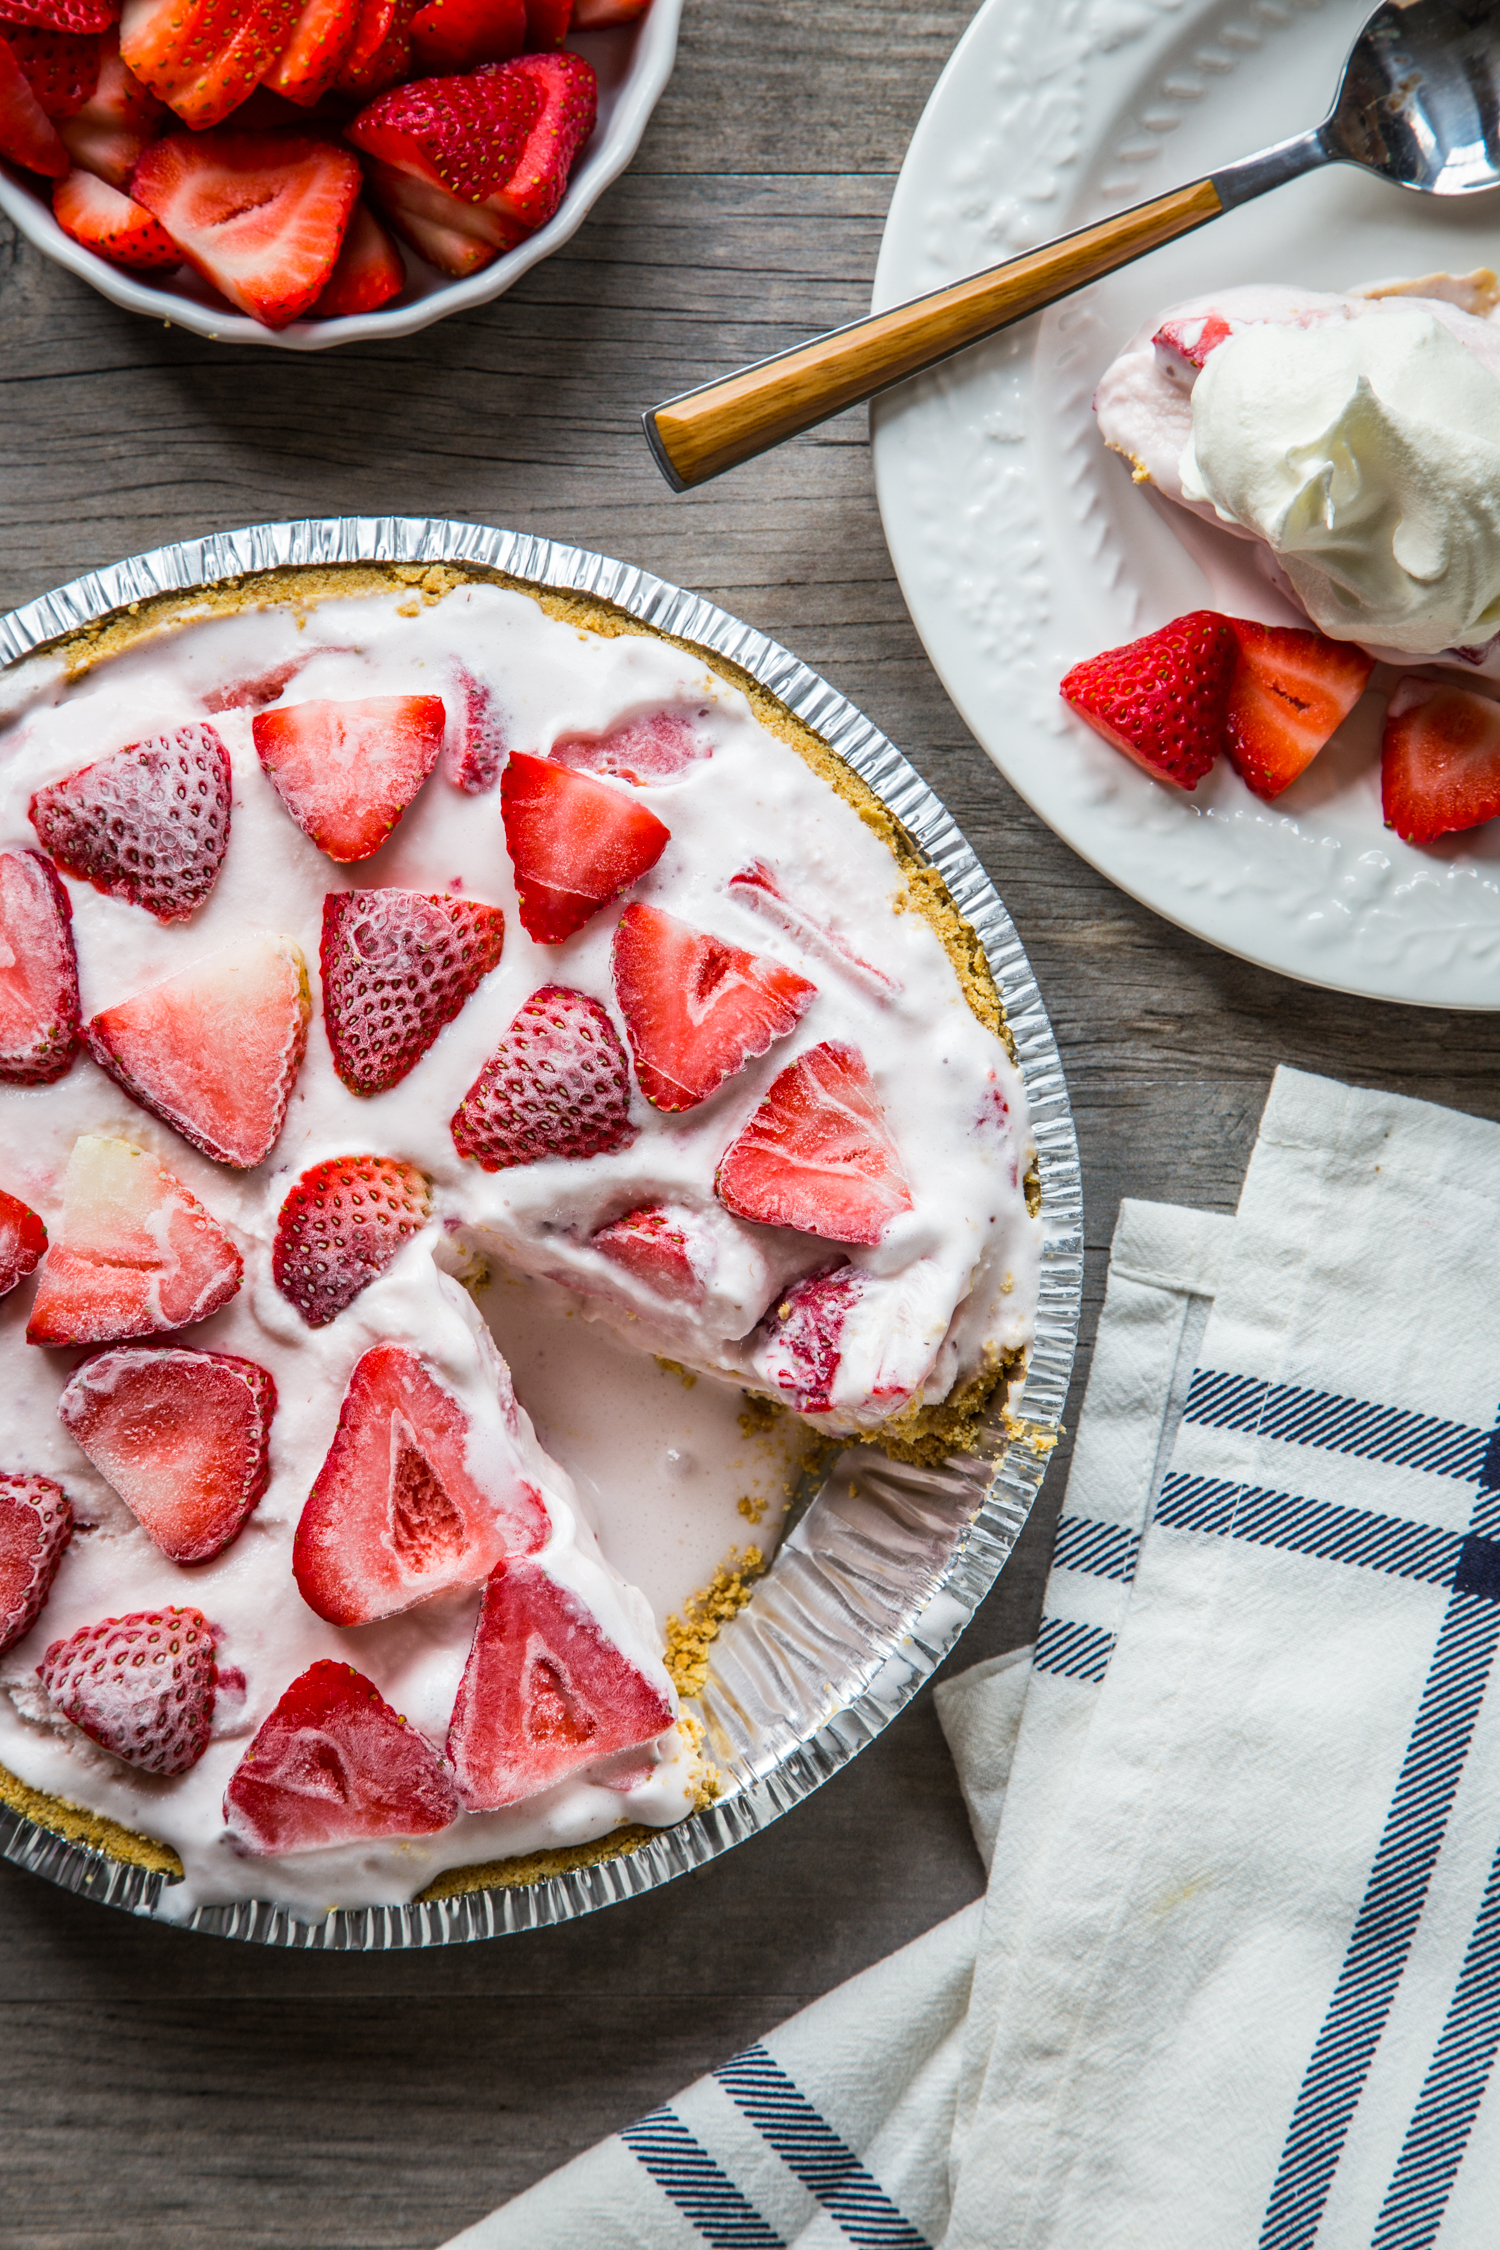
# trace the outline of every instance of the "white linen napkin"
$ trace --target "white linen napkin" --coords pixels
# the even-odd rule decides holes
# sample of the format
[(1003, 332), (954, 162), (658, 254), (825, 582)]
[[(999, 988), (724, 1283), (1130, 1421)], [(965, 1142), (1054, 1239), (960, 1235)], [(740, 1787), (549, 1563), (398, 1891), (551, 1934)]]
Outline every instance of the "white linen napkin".
[(1034, 1658), (980, 1666), (937, 1692), (990, 1877), (987, 1898), (803, 2012), (758, 2046), (456, 2239), (479, 2250), (718, 2245), (970, 2250), (1421, 2250), (1494, 2250), (1500, 2239), (1500, 2099), (1487, 2089), (1500, 2018), (1500, 1587), (1500, 1127), (1285, 1071), (1277, 1076), (1235, 1219), (1126, 1203)]

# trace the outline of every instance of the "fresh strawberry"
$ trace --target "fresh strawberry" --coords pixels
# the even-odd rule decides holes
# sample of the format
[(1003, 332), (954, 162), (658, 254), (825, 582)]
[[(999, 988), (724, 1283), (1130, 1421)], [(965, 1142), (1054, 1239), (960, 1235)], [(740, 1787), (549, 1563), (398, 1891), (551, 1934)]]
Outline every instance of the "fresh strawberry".
[(636, 20), (645, 13), (651, 0), (573, 0), (572, 27), (575, 31), (585, 32), (608, 28)]
[(489, 1579), (446, 1742), (462, 1804), (471, 1811), (498, 1809), (545, 1790), (577, 1767), (653, 1741), (674, 1723), (675, 1713), (665, 1694), (615, 1646), (583, 1602), (534, 1563), (506, 1562)]
[(177, 1329), (208, 1317), (237, 1293), (244, 1272), (240, 1254), (221, 1227), (174, 1176), (127, 1142), (86, 1134), (76, 1141), (65, 1174), (63, 1215), (53, 1229), (27, 1331), (27, 1341), (40, 1345), (95, 1345)]
[(305, 1049), (311, 1006), (305, 959), (293, 939), (255, 932), (93, 1018), (84, 1029), (93, 1058), (141, 1105), (163, 1119), (209, 1157), (241, 1170), (261, 1163), (277, 1140)]
[(191, 265), (234, 306), (272, 329), (280, 329), (309, 312), (331, 277), (360, 190), (359, 165), (349, 152), (312, 135), (221, 131), (171, 135), (147, 146), (131, 178), (131, 194), (156, 216)]
[(400, 250), (363, 199), (356, 204), (334, 270), (311, 312), (318, 319), (342, 318), (373, 311), (398, 296), (406, 284), (406, 268)]
[(678, 1112), (698, 1105), (777, 1039), (789, 1033), (815, 997), (817, 988), (775, 959), (747, 952), (638, 902), (625, 909), (614, 940), (614, 982), (644, 1095), (659, 1109)]
[(38, 27), (47, 30), (72, 34), (96, 34), (107, 30), (120, 20), (120, 0), (4, 0), (3, 15), (6, 22)]
[(558, 945), (576, 933), (592, 916), (655, 865), (670, 838), (670, 830), (647, 809), (618, 789), (545, 759), (512, 752), (501, 776), (502, 817), (517, 887), (520, 918), (528, 934), (539, 942)]
[(602, 734), (570, 734), (558, 738), (551, 747), (550, 760), (562, 766), (594, 774), (607, 775), (641, 786), (674, 780), (696, 762), (712, 756), (712, 745), (682, 713), (668, 709), (625, 720)]
[(504, 61), (520, 53), (526, 41), (527, 23), (526, 0), (426, 0), (411, 20), (411, 40), (415, 68), (423, 75), (466, 72), (484, 64)]
[(432, 183), (372, 157), (365, 164), (366, 186), (401, 239), (438, 271), (458, 278), (483, 268), (523, 238), (526, 229), (484, 206), (454, 196)]
[(1389, 704), (1382, 744), (1382, 801), (1385, 823), (1409, 842), (1426, 843), (1450, 832), (1468, 830), (1500, 815), (1500, 703), (1476, 693), (1410, 674), (1401, 680)]
[(597, 116), (597, 73), (583, 57), (567, 52), (526, 55), (500, 68), (530, 81), (542, 95), (541, 103), (514, 170), (493, 198), (497, 209), (533, 231), (551, 218), (562, 201), (578, 154), (593, 132)]
[(352, 46), (360, 20), (360, 0), (303, 0), (284, 46), (264, 76), (263, 83), (272, 91), (303, 107), (315, 107), (334, 82)]
[(453, 1116), (450, 1130), (458, 1153), (490, 1171), (556, 1158), (581, 1159), (626, 1148), (636, 1136), (629, 1118), (630, 1087), (628, 1062), (609, 1016), (597, 1001), (581, 992), (549, 983), (531, 994)]
[(591, 1246), (663, 1298), (684, 1303), (700, 1303), (704, 1295), (704, 1279), (694, 1255), (695, 1235), (690, 1214), (660, 1205), (635, 1210), (594, 1233)]
[(123, 193), (148, 141), (155, 135), (167, 113), (161, 101), (131, 73), (116, 51), (104, 54), (95, 93), (76, 114), (60, 122), (58, 132), (75, 167), (93, 173)]
[(122, 58), (134, 76), (168, 104), (198, 81), (232, 40), (245, 12), (244, 0), (127, 0), (122, 12), (119, 38)]
[(79, 992), (71, 902), (51, 863), (35, 850), (0, 853), (0, 1083), (27, 1085), (51, 1082), (69, 1069), (79, 1037)]
[(16, 1197), (0, 1190), (0, 1296), (7, 1294), (34, 1270), (47, 1246), (47, 1229), (39, 1215)]
[(197, 1609), (175, 1607), (110, 1618), (51, 1644), (37, 1670), (49, 1698), (64, 1715), (110, 1753), (147, 1773), (170, 1777), (187, 1771), (201, 1758), (209, 1743), (217, 1677), (214, 1630)]
[(391, 34), (399, 13), (398, 0), (358, 0), (354, 30), (349, 44), (341, 60), (341, 69), (357, 74), (366, 70)]
[(88, 170), (76, 168), (53, 187), (53, 213), (64, 232), (90, 250), (116, 264), (131, 270), (168, 270), (182, 265), (182, 252), (145, 208)]
[[(355, 40), (335, 80), (336, 92), (363, 101), (399, 84), (413, 72), (410, 27), (419, 0), (376, 0), (376, 4), (363, 9)], [(366, 54), (368, 40), (378, 30), (376, 45)]]
[(273, 66), (294, 26), (300, 0), (240, 0), (232, 33), (195, 76), (167, 99), (176, 115), (194, 132), (218, 126), (253, 93), (263, 76)]
[(258, 713), (252, 723), (255, 745), (263, 767), (293, 817), (326, 855), (341, 864), (362, 860), (379, 849), (425, 781), (442, 747), (447, 716), (441, 697), (426, 695), (299, 703)]
[(228, 1546), (264, 1494), (269, 1480), (268, 1438), (277, 1392), (273, 1377), (253, 1360), (231, 1355), (169, 1347), (113, 1349), (89, 1358), (76, 1372), (58, 1400), (59, 1416), (85, 1455), (124, 1502), (162, 1553), (182, 1565), (205, 1561)]
[(69, 168), (70, 158), (55, 126), (42, 107), (10, 43), (0, 35), (0, 155), (27, 170), (52, 178), (62, 178)]
[(144, 907), (164, 923), (188, 919), (213, 891), (228, 844), (232, 795), (231, 762), (213, 727), (191, 723), (173, 734), (134, 744), (75, 772), (30, 798), (29, 818), (42, 844), (64, 870), (104, 892)]
[(1270, 801), (1300, 776), (1354, 706), (1368, 684), (1374, 662), (1359, 649), (1307, 629), (1270, 627), (1232, 617), (1228, 621), (1239, 646), (1228, 702), (1226, 749), (1231, 761), (1254, 793)]
[(1061, 695), (1089, 725), (1151, 773), (1191, 790), (1210, 768), (1225, 743), (1228, 699), (1238, 643), (1226, 619), (1212, 611), (1196, 611), (1179, 618), (1157, 632), (1076, 665), (1061, 682)]
[(381, 1344), (364, 1354), (353, 1370), (333, 1443), (302, 1512), (293, 1547), (293, 1573), (307, 1605), (331, 1624), (351, 1626), (393, 1616), (450, 1589), (481, 1584), (502, 1558), (542, 1546), (550, 1525), (541, 1497), (520, 1473), (518, 1458), (491, 1429), (477, 1430), (462, 1404), (415, 1352), (397, 1344)]
[(28, 1631), (45, 1604), (63, 1552), (72, 1536), (74, 1521), (71, 1505), (62, 1487), (46, 1477), (25, 1473), (0, 1474), (0, 1656)]
[(375, 1839), (430, 1835), (450, 1825), (459, 1809), (452, 1776), (435, 1751), (381, 1696), (371, 1681), (350, 1666), (322, 1659), (292, 1682), (259, 1730), (228, 1783), (223, 1817), (240, 1848), (255, 1854), (284, 1854)]
[(444, 778), (466, 794), (486, 794), (496, 783), (507, 754), (505, 730), (493, 690), (459, 665), (458, 674), (459, 723), (444, 753)]
[(764, 1327), (768, 1341), (765, 1373), (790, 1406), (803, 1415), (828, 1412), (833, 1402), (833, 1389), (840, 1369), (845, 1328), (867, 1290), (868, 1277), (853, 1266), (844, 1265), (797, 1281), (766, 1317)]
[(286, 1197), (279, 1215), (273, 1253), (273, 1275), (278, 1289), (313, 1329), (327, 1325), (390, 1265), (406, 1241), (420, 1232), (432, 1216), (429, 1183), (415, 1167), (384, 1156), (356, 1155), (319, 1164), (303, 1173)]
[(55, 123), (74, 115), (86, 105), (97, 90), (104, 42), (98, 34), (70, 34), (0, 21), (0, 33), (13, 52), (42, 109)]
[(355, 1094), (372, 1095), (389, 1090), (410, 1072), (500, 959), (505, 927), (501, 909), (474, 901), (401, 889), (328, 893), (324, 900), (321, 961), (325, 1021), (335, 1066), (345, 1085)]
[(478, 206), (493, 198), (516, 171), (542, 107), (541, 89), (514, 64), (484, 67), (473, 74), (429, 79), (388, 92), (361, 111), (346, 129), (346, 137), (368, 156), (441, 190), (447, 198)]
[(714, 1184), (720, 1200), (736, 1215), (762, 1224), (795, 1229), (830, 1241), (876, 1245), (898, 1213), (913, 1207), (911, 1193), (864, 1058), (856, 1047), (827, 1041), (802, 1055), (775, 1078), (763, 1102), (722, 1158)]
[(575, 0), (524, 0), (526, 48), (533, 50), (546, 50), (559, 47), (566, 36), (575, 13)]

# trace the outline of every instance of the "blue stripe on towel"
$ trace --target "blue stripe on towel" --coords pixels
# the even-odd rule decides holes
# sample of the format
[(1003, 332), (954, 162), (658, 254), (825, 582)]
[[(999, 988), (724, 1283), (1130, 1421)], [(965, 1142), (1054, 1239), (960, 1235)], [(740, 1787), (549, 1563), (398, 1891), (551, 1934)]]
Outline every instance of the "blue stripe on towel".
[(1138, 1560), (1140, 1543), (1138, 1534), (1126, 1526), (1083, 1516), (1063, 1514), (1058, 1522), (1053, 1555), (1053, 1567), (1070, 1569), (1125, 1583), (1133, 1581)]
[(1041, 1622), (1033, 1656), (1033, 1669), (1096, 1682), (1103, 1679), (1115, 1642), (1115, 1635), (1107, 1630), (1056, 1617), (1044, 1616)]
[(854, 2151), (838, 2136), (763, 2045), (757, 2043), (715, 2071), (714, 2076), (786, 2164), (860, 2250), (930, 2250), (925, 2237), (907, 2220), (865, 2168)]
[(1447, 1586), (1453, 1584), (1467, 1543), (1463, 1534), (1365, 1510), (1342, 1507), (1300, 1495), (1268, 1491), (1235, 1482), (1173, 1472), (1164, 1479), (1156, 1511), (1156, 1521), (1174, 1528), (1227, 1536)]
[(1183, 1412), (1186, 1422), (1218, 1428), (1252, 1430), (1259, 1436), (1349, 1454), (1473, 1482), (1480, 1480), (1492, 1434), (1487, 1430), (1336, 1394), (1201, 1368), (1194, 1373)]
[(786, 2250), (784, 2239), (761, 2216), (670, 2107), (663, 2107), (639, 2119), (619, 2136), (663, 2191), (715, 2250)]

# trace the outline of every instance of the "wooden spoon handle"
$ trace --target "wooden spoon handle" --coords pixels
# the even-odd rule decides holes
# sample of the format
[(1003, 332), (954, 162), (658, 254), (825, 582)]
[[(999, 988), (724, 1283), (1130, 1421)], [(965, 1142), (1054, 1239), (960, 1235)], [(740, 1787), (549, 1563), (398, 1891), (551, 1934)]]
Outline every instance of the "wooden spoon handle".
[(644, 416), (647, 437), (668, 481), (679, 491), (707, 480), (1079, 288), (1150, 250), (1218, 216), (1225, 206), (1212, 179), (1204, 179), (1075, 232), (1007, 263), (837, 330), (666, 402)]

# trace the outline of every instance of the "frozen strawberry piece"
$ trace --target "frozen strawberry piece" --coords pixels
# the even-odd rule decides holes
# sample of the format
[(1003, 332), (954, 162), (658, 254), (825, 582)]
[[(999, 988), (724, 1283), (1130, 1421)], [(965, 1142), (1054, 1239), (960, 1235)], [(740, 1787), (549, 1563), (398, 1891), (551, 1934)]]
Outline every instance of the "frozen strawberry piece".
[(262, 81), (273, 92), (303, 107), (314, 107), (332, 85), (353, 43), (360, 19), (360, 0), (303, 0), (284, 44)]
[(1158, 364), (1170, 379), (1189, 386), (1214, 349), (1232, 335), (1231, 323), (1220, 314), (1211, 312), (1164, 323), (1152, 338)]
[(1232, 617), (1228, 620), (1239, 647), (1228, 700), (1226, 746), (1230, 759), (1254, 794), (1273, 800), (1305, 770), (1360, 698), (1374, 669), (1373, 660), (1356, 648), (1312, 630), (1270, 627)]
[(79, 111), (58, 123), (59, 135), (74, 165), (97, 176), (122, 193), (128, 188), (130, 177), (148, 141), (155, 135), (167, 113), (161, 101), (135, 78), (114, 48), (103, 54), (96, 90)]
[(364, 101), (400, 83), (412, 74), (413, 61), (409, 28), (419, 0), (366, 0), (353, 44), (335, 80), (335, 92)]
[(591, 1246), (660, 1296), (675, 1302), (700, 1304), (705, 1296), (704, 1247), (692, 1213), (658, 1205), (634, 1210), (594, 1233)]
[(63, 870), (104, 892), (141, 906), (166, 923), (188, 919), (207, 898), (216, 884), (229, 839), (232, 795), (230, 760), (214, 728), (192, 723), (171, 734), (131, 745), (34, 794), (28, 812), (38, 838)]
[(74, 1057), (79, 1037), (79, 992), (70, 900), (51, 863), (36, 851), (0, 853), (0, 1082), (23, 1085), (48, 1083), (65, 1073)]
[(597, 75), (587, 59), (569, 52), (527, 54), (498, 68), (532, 82), (542, 99), (514, 168), (492, 197), (497, 209), (533, 231), (546, 223), (562, 203), (576, 158), (594, 130), (597, 116)]
[(374, 1155), (356, 1155), (316, 1165), (301, 1175), (281, 1206), (273, 1251), (273, 1276), (278, 1289), (312, 1328), (328, 1324), (390, 1265), (406, 1241), (418, 1234), (431, 1218), (431, 1198), (427, 1180), (414, 1166)]
[(715, 1181), (718, 1198), (737, 1216), (763, 1224), (800, 1230), (830, 1241), (876, 1245), (894, 1218), (913, 1206), (910, 1190), (863, 1055), (847, 1043), (827, 1042), (814, 1047), (778, 1075), (758, 1109), (722, 1158)]
[(131, 195), (155, 215), (189, 264), (237, 309), (273, 329), (281, 329), (310, 311), (331, 277), (360, 191), (360, 168), (350, 152), (314, 135), (221, 130), (172, 135), (148, 145), (130, 179)]
[(546, 50), (559, 47), (566, 36), (575, 12), (575, 0), (524, 0), (525, 18), (525, 46), (531, 50)]
[(501, 958), (505, 923), (501, 909), (469, 899), (394, 888), (329, 893), (324, 900), (321, 948), (321, 968), (326, 1028), (336, 1070), (349, 1090), (365, 1097), (391, 1089), (413, 1069)]
[(445, 779), (468, 795), (486, 794), (496, 783), (507, 754), (505, 725), (493, 690), (461, 666), (457, 667), (457, 725), (445, 751), (443, 769)]
[(798, 1281), (766, 1317), (767, 1347), (763, 1362), (766, 1377), (798, 1413), (815, 1414), (829, 1411), (841, 1362), (844, 1328), (866, 1293), (869, 1278), (852, 1266), (844, 1265)]
[(1409, 842), (1425, 843), (1451, 832), (1468, 830), (1500, 815), (1500, 703), (1465, 689), (1411, 675), (1401, 679), (1388, 707), (1381, 752), (1382, 801), (1385, 823)]
[(40, 1216), (21, 1200), (0, 1190), (0, 1296), (6, 1295), (35, 1269), (47, 1246), (47, 1230)]
[(43, 1608), (75, 1524), (71, 1505), (62, 1487), (44, 1476), (26, 1473), (0, 1474), (0, 1656), (28, 1631)]
[(72, 34), (91, 34), (105, 31), (118, 22), (121, 13), (120, 0), (5, 0), (4, 15), (6, 21)]
[(1195, 610), (1157, 632), (1076, 665), (1061, 682), (1060, 694), (1087, 723), (1151, 774), (1191, 791), (1209, 770), (1225, 745), (1229, 693), (1238, 647), (1227, 620), (1215, 612)]
[(200, 1760), (209, 1743), (215, 1699), (216, 1673), (215, 1631), (197, 1609), (173, 1607), (110, 1618), (51, 1644), (37, 1670), (52, 1704), (106, 1750), (142, 1771), (162, 1776), (181, 1775)]
[(406, 267), (399, 248), (363, 199), (355, 207), (337, 261), (325, 287), (312, 309), (312, 317), (323, 319), (349, 317), (379, 309), (400, 294), (406, 283)]
[(53, 1229), (27, 1331), (27, 1341), (40, 1345), (94, 1345), (177, 1329), (208, 1317), (237, 1293), (243, 1272), (241, 1256), (222, 1228), (172, 1174), (126, 1142), (85, 1134), (75, 1142), (65, 1175), (63, 1212)]
[(70, 158), (55, 126), (42, 107), (10, 43), (0, 35), (0, 155), (27, 170), (52, 178), (61, 178), (69, 170)]
[(484, 204), (475, 204), (454, 196), (432, 183), (374, 158), (366, 158), (366, 186), (399, 237), (438, 271), (459, 278), (481, 269), (522, 239), (526, 230), (512, 219), (504, 218)]
[(617, 778), (640, 786), (675, 780), (695, 763), (712, 756), (712, 745), (682, 712), (666, 709), (628, 719), (600, 734), (574, 733), (557, 738), (549, 755), (554, 762), (572, 769)]
[(252, 723), (255, 745), (264, 769), (293, 818), (329, 857), (343, 864), (367, 858), (383, 844), (426, 779), (442, 747), (446, 721), (444, 702), (438, 696), (391, 696), (359, 700), (311, 701), (257, 713)]
[(251, 1359), (178, 1347), (106, 1350), (83, 1363), (58, 1400), (59, 1416), (85, 1455), (124, 1502), (162, 1553), (183, 1566), (207, 1560), (230, 1544), (264, 1494), (269, 1480), (269, 1435), (277, 1391), (272, 1376)]
[(445, 197), (478, 206), (496, 194), (516, 170), (542, 106), (541, 88), (528, 76), (516, 76), (516, 66), (499, 64), (466, 75), (426, 79), (387, 93), (363, 110), (346, 129), (346, 137), (367, 156), (443, 191)]
[(671, 1113), (693, 1108), (792, 1029), (814, 999), (818, 988), (776, 960), (740, 949), (652, 907), (636, 903), (625, 908), (614, 941), (613, 968), (616, 996), (625, 1020), (641, 1089), (653, 1106)]
[(322, 1659), (293, 1681), (262, 1725), (228, 1783), (223, 1817), (242, 1850), (258, 1855), (287, 1854), (375, 1839), (431, 1835), (449, 1826), (460, 1810), (452, 1777), (434, 1749), (381, 1696), (371, 1681), (348, 1665)]
[(262, 708), (277, 701), (293, 678), (304, 668), (310, 656), (299, 656), (260, 674), (234, 681), (207, 693), (203, 698), (205, 710), (215, 714), (228, 710)]
[(129, 270), (172, 270), (183, 264), (181, 251), (146, 209), (89, 171), (75, 168), (53, 188), (53, 213), (65, 233), (96, 254)]
[(651, 0), (573, 0), (572, 27), (575, 31), (584, 32), (610, 28), (636, 20), (645, 13)]
[(545, 1790), (578, 1767), (652, 1741), (673, 1724), (676, 1714), (663, 1693), (615, 1645), (583, 1602), (534, 1563), (509, 1561), (489, 1579), (446, 1742), (462, 1804), (471, 1811), (498, 1809)]
[(788, 896), (768, 863), (757, 858), (730, 877), (728, 887), (730, 894), (799, 942), (806, 950), (817, 952), (878, 997), (889, 998), (903, 990), (899, 982), (855, 953), (836, 932)]
[(42, 110), (57, 124), (84, 108), (97, 89), (105, 40), (100, 35), (59, 32), (0, 21), (0, 34), (11, 49)]
[(501, 776), (502, 817), (516, 880), (520, 918), (528, 934), (541, 943), (560, 944), (577, 932), (592, 916), (655, 865), (670, 838), (670, 830), (643, 806), (619, 789), (545, 759), (513, 752)]
[(411, 37), (414, 68), (423, 75), (467, 72), (485, 64), (502, 62), (520, 53), (526, 41), (527, 21), (525, 0), (425, 0), (412, 19)]
[(603, 1007), (589, 995), (550, 983), (538, 989), (524, 1004), (450, 1121), (457, 1153), (489, 1171), (556, 1158), (577, 1160), (626, 1148), (636, 1136), (629, 1115), (629, 1067), (614, 1026)]

